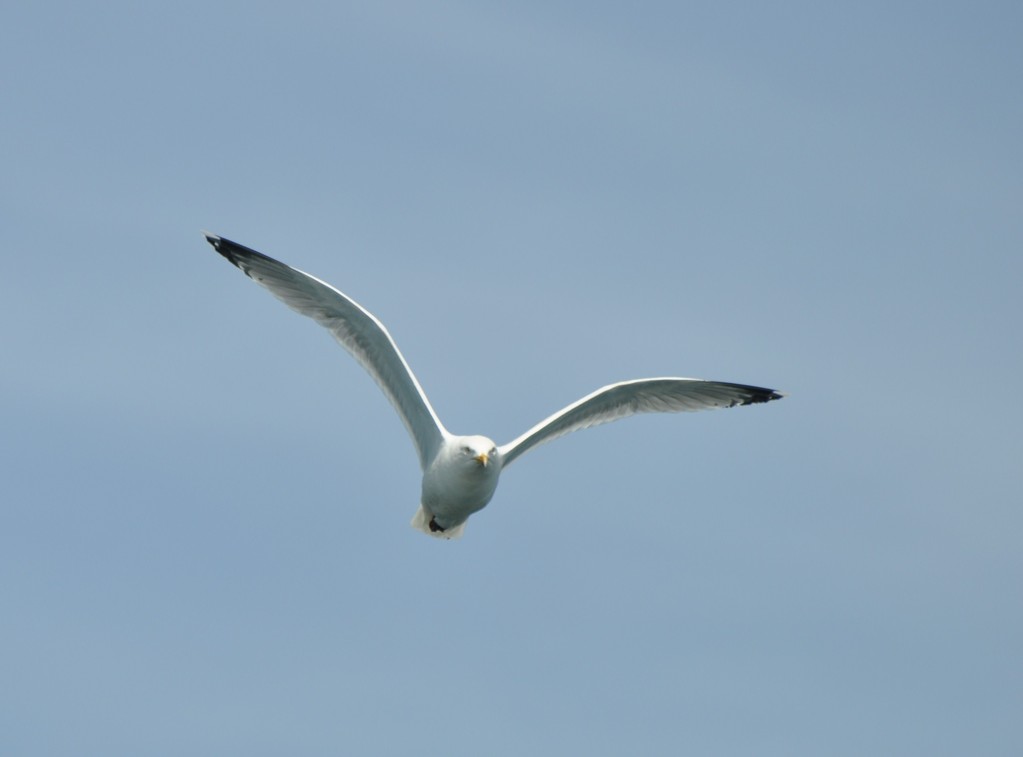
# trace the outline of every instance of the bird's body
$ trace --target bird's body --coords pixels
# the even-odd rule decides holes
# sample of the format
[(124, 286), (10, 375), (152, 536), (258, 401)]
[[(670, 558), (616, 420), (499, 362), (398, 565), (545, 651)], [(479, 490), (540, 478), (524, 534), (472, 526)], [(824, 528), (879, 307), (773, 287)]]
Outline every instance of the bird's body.
[(481, 436), (458, 436), (450, 435), (442, 444), (436, 456), (427, 467), (423, 476), (420, 508), (413, 520), (413, 526), (433, 534), (442, 533), (449, 538), (459, 535), (468, 517), (488, 504), (496, 489), (501, 469), (500, 453), (493, 441)]
[(485, 436), (452, 434), (443, 426), (390, 335), (378, 319), (341, 292), (310, 275), (222, 237), (206, 233), (207, 240), (222, 255), (291, 308), (323, 325), (371, 374), (399, 414), (415, 444), (423, 474), (420, 506), (411, 524), (426, 534), (447, 538), (460, 537), (469, 516), (485, 507), (493, 497), (502, 470), (530, 449), (565, 434), (641, 412), (678, 412), (767, 402), (784, 396), (773, 390), (739, 384), (673, 377), (632, 380), (608, 385), (557, 412), (507, 444), (498, 445)]

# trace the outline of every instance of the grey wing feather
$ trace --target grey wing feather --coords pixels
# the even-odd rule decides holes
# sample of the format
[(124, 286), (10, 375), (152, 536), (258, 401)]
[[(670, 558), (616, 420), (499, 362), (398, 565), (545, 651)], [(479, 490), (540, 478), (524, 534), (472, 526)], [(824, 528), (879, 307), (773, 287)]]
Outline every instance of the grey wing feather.
[(215, 235), (205, 234), (208, 241), (219, 253), (292, 309), (311, 318), (329, 330), (335, 338), (373, 377), (397, 411), (415, 444), (421, 465), (424, 469), (432, 459), (447, 433), (437, 417), (420, 385), (384, 326), (370, 313), (341, 292), (322, 281), (249, 248)]
[(609, 422), (635, 414), (651, 412), (683, 412), (768, 402), (783, 397), (782, 393), (769, 389), (745, 385), (688, 378), (649, 378), (622, 382), (603, 387), (549, 417), (513, 441), (500, 447), (502, 465), (506, 467), (515, 459), (534, 447), (574, 431)]

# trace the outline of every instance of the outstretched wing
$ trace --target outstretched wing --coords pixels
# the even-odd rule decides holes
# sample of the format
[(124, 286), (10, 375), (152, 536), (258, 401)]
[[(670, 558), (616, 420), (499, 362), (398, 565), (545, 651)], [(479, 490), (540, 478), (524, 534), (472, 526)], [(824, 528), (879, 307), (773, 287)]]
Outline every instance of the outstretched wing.
[(424, 470), (436, 453), (446, 433), (421, 387), (386, 329), (377, 318), (341, 292), (322, 281), (249, 248), (207, 232), (206, 238), (219, 253), (292, 309), (311, 318), (329, 330), (340, 344), (370, 373), (398, 412), (416, 446), (421, 466)]
[(652, 378), (627, 381), (603, 387), (549, 417), (513, 441), (499, 448), (503, 468), (532, 448), (574, 431), (612, 421), (638, 413), (694, 411), (767, 402), (782, 398), (783, 394), (770, 389), (738, 384), (687, 378)]

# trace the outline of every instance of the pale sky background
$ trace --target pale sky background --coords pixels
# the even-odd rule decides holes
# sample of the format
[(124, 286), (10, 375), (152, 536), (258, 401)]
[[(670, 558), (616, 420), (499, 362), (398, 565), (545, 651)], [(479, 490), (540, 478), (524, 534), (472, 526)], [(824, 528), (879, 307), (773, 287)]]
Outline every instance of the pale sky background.
[[(0, 754), (24, 756), (139, 755), (1018, 755), (1023, 753), (1023, 409), (1023, 7), (1017, 2), (810, 3), (398, 2), (203, 3), (8, 3), (0, 14), (0, 346)], [(783, 402), (737, 410), (632, 419), (563, 438), (519, 460), (461, 542), (434, 542), (408, 527), (420, 489), (415, 454), (401, 424), (369, 377), (318, 326), (292, 313), (212, 252), (199, 230), (226, 235), (334, 283), (386, 322), (449, 429), (508, 441), (551, 412), (611, 380), (677, 374), (764, 385), (791, 393)]]

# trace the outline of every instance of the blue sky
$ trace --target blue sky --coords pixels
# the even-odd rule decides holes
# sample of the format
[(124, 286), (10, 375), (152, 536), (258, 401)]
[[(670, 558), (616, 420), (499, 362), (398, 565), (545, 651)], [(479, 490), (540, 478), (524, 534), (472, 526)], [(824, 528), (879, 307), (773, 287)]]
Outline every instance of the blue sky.
[[(1, 14), (0, 332), (5, 358), (0, 377), (0, 752), (20, 755), (523, 754), (1012, 755), (1023, 749), (1022, 464), (1019, 399), (1023, 208), (1022, 11), (1017, 3), (546, 3), (384, 2), (367, 3), (24, 3)], [(766, 385), (791, 393), (783, 402), (725, 412), (637, 418), (566, 437), (523, 458), (457, 544), (432, 541), (408, 528), (420, 488), (414, 451), (398, 419), (364, 372), (316, 326), (288, 311), (208, 248), (202, 228), (250, 245), (339, 286), (386, 322), (449, 429), (508, 441), (551, 412), (611, 380), (677, 374)]]

